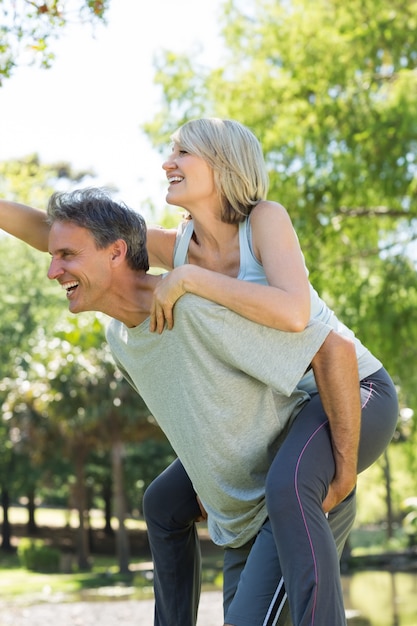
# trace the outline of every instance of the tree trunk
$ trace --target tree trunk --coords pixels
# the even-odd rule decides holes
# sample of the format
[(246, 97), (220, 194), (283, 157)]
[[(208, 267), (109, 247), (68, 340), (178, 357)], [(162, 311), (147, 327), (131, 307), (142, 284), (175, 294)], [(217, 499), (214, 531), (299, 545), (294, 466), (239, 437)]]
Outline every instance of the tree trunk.
[(124, 574), (129, 573), (129, 558), (130, 554), (129, 545), (129, 540), (125, 524), (126, 511), (124, 491), (123, 472), (123, 458), (124, 448), (122, 442), (118, 441), (112, 445), (112, 462), (113, 484), (114, 503), (115, 513), (117, 519), (116, 542), (116, 547), (120, 573)]
[(2, 486), (1, 491), (1, 504), (3, 511), (2, 537), (1, 550), (8, 551), (12, 552), (13, 548), (11, 544), (11, 525), (9, 519), (10, 498), (8, 489)]
[(77, 550), (78, 566), (81, 571), (86, 571), (90, 570), (89, 551), (88, 521), (87, 492), (85, 482), (85, 459), (83, 454), (78, 454), (75, 459), (76, 489), (76, 500), (75, 504), (78, 512), (79, 524), (77, 535)]
[(104, 514), (105, 522), (104, 531), (105, 535), (110, 537), (114, 535), (114, 531), (112, 527), (111, 521), (112, 513), (112, 483), (110, 479), (105, 479), (102, 490), (102, 494), (104, 502)]
[(35, 501), (35, 489), (31, 487), (27, 495), (28, 499), (27, 509), (28, 513), (27, 531), (29, 536), (37, 533), (37, 529), (38, 530), (35, 518), (35, 508), (36, 510)]
[(386, 494), (387, 516), (387, 538), (390, 539), (393, 537), (394, 531), (393, 509), (392, 504), (391, 478), (390, 465), (388, 451), (386, 448), (383, 455), (384, 462), (383, 469), (385, 482)]

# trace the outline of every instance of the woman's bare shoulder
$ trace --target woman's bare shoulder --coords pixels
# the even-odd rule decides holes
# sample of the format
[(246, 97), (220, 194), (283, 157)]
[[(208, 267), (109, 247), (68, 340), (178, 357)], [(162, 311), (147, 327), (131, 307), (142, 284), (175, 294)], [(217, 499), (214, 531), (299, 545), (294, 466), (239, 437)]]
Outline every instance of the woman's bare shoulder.
[(154, 226), (154, 225), (147, 228), (147, 246), (150, 265), (154, 267), (160, 267), (166, 269), (172, 269), (173, 263), (173, 255), (176, 237), (177, 235), (177, 229), (167, 229), (160, 226)]
[(281, 204), (277, 202), (268, 200), (263, 200), (254, 207), (250, 215), (252, 225), (259, 224), (263, 224), (268, 222), (271, 220), (283, 220), (291, 222), (289, 214), (286, 208)]

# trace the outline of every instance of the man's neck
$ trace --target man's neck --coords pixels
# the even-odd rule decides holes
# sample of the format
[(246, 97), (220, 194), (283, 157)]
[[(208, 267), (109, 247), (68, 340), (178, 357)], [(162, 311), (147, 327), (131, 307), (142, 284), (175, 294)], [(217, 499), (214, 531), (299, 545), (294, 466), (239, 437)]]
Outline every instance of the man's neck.
[(139, 325), (149, 317), (153, 298), (153, 293), (156, 286), (163, 277), (159, 275), (154, 275), (147, 273), (132, 272), (129, 277), (129, 281), (123, 281), (116, 293), (112, 294), (108, 309), (105, 313), (125, 324), (127, 327), (132, 328)]

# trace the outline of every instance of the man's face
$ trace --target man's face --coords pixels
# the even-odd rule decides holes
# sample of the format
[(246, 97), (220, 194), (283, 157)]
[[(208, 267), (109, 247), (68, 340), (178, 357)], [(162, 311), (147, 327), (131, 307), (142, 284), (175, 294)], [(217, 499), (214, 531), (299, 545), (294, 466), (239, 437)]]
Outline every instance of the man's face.
[(110, 270), (111, 246), (104, 249), (97, 249), (91, 233), (86, 229), (71, 223), (58, 221), (52, 224), (49, 236), (49, 251), (52, 257), (51, 263), (48, 272), (48, 278), (57, 280), (66, 291), (69, 304), (69, 309), (73, 314), (87, 311), (102, 311), (109, 292), (111, 274)]

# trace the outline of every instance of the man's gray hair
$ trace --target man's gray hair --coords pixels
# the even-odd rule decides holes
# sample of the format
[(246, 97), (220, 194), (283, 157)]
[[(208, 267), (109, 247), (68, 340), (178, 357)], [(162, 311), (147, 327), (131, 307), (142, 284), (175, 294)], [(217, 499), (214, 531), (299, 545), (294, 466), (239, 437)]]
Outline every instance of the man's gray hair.
[(124, 204), (113, 200), (102, 188), (87, 188), (68, 192), (59, 192), (52, 195), (47, 208), (47, 220), (50, 226), (56, 221), (72, 223), (89, 231), (93, 237), (98, 249), (105, 248), (119, 239), (125, 240), (127, 246), (126, 261), (131, 269), (148, 271), (149, 267), (148, 255), (146, 245), (146, 223), (141, 215)]

